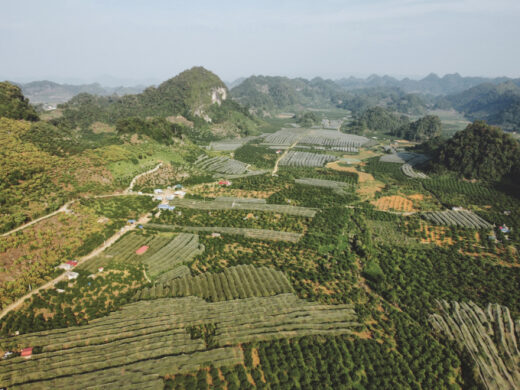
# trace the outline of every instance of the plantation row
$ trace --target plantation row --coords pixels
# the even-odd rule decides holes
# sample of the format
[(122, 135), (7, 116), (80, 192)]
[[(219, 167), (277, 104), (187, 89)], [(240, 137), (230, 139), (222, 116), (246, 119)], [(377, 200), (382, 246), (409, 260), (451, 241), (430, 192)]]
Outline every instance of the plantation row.
[(147, 265), (147, 270), (150, 277), (154, 278), (165, 272), (172, 270), (177, 266), (183, 263), (189, 262), (194, 257), (204, 251), (204, 246), (199, 244), (198, 236), (194, 234), (180, 233), (167, 244), (151, 256), (143, 258), (142, 263)]
[(520, 340), (515, 333), (515, 326), (507, 307), (496, 304), (489, 304), (486, 310), (482, 310), (479, 306), (472, 302), (464, 303), (440, 301), (438, 305), (441, 314), (432, 314), (429, 320), (435, 330), (464, 345), (469, 352), (477, 367), (480, 378), (487, 388), (491, 390), (514, 390), (520, 388), (520, 353), (518, 347)]
[(213, 201), (203, 201), (184, 198), (185, 199), (175, 199), (169, 202), (172, 205), (193, 209), (202, 210), (233, 210), (260, 211), (272, 212), (296, 216), (313, 218), (317, 211), (310, 208), (287, 205), (266, 204), (264, 199), (228, 198), (218, 198)]
[(306, 152), (292, 151), (291, 149), (278, 163), (283, 166), (310, 167), (322, 167), (329, 162), (334, 161), (338, 158), (336, 156), (324, 154), (318, 154)]
[(427, 179), (428, 177), (427, 175), (421, 172), (418, 172), (414, 170), (411, 164), (407, 163), (406, 163), (401, 166), (402, 173), (411, 178), (418, 179)]
[[(379, 161), (382, 162), (403, 164), (410, 161), (420, 161), (422, 158), (424, 162), (425, 161), (423, 155), (415, 154), (417, 153), (405, 152), (398, 152), (396, 153), (386, 154), (380, 157)], [(417, 162), (413, 164), (410, 165), (414, 165), (418, 163)]]
[(222, 272), (216, 273), (206, 273), (196, 276), (186, 276), (154, 285), (138, 291), (134, 298), (136, 300), (154, 299), (168, 297), (177, 297), (196, 296), (210, 302), (257, 297), (266, 297), (294, 291), (284, 273), (265, 267), (258, 268), (251, 265), (242, 265), (228, 268)]
[(320, 147), (335, 148), (352, 148), (357, 150), (356, 148), (368, 142), (366, 137), (356, 135), (340, 133), (336, 131), (328, 130), (298, 130), (298, 132), (290, 131), (283, 129), (275, 133), (268, 135), (264, 140), (264, 144), (271, 145), (291, 145), (296, 142), (300, 145), (308, 145)]
[(427, 220), (439, 225), (454, 225), (462, 227), (480, 229), (480, 228), (489, 229), (493, 226), (479, 216), (474, 213), (470, 211), (464, 210), (459, 211), (449, 210), (444, 211), (437, 211), (425, 213), (423, 215)]
[(228, 139), (217, 141), (210, 142), (209, 147), (210, 150), (221, 151), (233, 151), (237, 149), (248, 142), (259, 137), (250, 136), (248, 137), (240, 138)]
[(244, 174), (247, 170), (248, 165), (239, 161), (231, 159), (227, 157), (221, 156), (211, 158), (206, 155), (200, 155), (194, 163), (195, 166), (201, 169), (204, 169), (215, 172), (225, 174), (237, 175)]
[[(87, 325), (18, 336), (4, 340), (12, 347), (39, 346), (42, 352), (36, 354), (29, 360), (17, 357), (0, 362), (0, 382), (5, 386), (21, 385), (26, 384), (28, 388), (35, 388), (37, 382), (63, 376), (73, 381), (77, 375), (118, 367), (138, 370), (141, 365), (149, 365), (154, 359), (185, 354), (190, 355), (206, 349), (204, 340), (190, 336), (189, 328), (213, 324), (214, 334), (212, 342), (214, 347), (233, 345), (254, 341), (277, 339), (287, 337), (320, 334), (327, 335), (350, 334), (358, 325), (353, 309), (348, 305), (327, 306), (304, 301), (290, 293), (266, 298), (251, 298), (213, 303), (208, 303), (199, 298), (167, 298), (151, 301), (142, 301), (124, 306), (122, 310), (93, 321)], [(105, 384), (109, 376), (93, 375), (90, 387)], [(210, 351), (204, 362), (213, 361)], [(173, 365), (170, 372), (177, 373), (177, 368)]]
[(161, 231), (178, 231), (201, 232), (211, 232), (228, 234), (243, 235), (248, 238), (251, 238), (261, 240), (285, 241), (292, 242), (298, 242), (302, 235), (301, 233), (297, 233), (262, 229), (223, 227), (187, 226), (183, 226), (160, 224), (150, 223), (145, 226), (150, 229)]
[(296, 184), (306, 185), (318, 187), (328, 188), (340, 190), (351, 189), (355, 188), (355, 186), (349, 183), (330, 180), (317, 179), (311, 178), (303, 178), (299, 179), (294, 179)]
[(169, 281), (176, 278), (180, 278), (182, 277), (189, 276), (191, 272), (188, 266), (184, 265), (179, 265), (172, 269), (163, 273), (158, 277), (157, 277), (156, 281), (159, 282)]

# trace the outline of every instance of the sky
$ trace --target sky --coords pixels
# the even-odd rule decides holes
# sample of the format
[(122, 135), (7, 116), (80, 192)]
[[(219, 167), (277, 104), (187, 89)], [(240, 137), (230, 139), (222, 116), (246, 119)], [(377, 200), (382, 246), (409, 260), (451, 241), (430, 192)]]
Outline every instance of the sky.
[(457, 72), (464, 76), (499, 76), (520, 77), (520, 0), (353, 0), (288, 1), (280, 0), (197, 0), (189, 1), (163, 0), (0, 0), (0, 79), (23, 82), (46, 79), (61, 82), (78, 83), (99, 81), (106, 85), (156, 84), (194, 66), (204, 66), (228, 82), (255, 74), (311, 78), (317, 76), (336, 79), (350, 76), (365, 77), (372, 74), (419, 78), (433, 72), (441, 75)]

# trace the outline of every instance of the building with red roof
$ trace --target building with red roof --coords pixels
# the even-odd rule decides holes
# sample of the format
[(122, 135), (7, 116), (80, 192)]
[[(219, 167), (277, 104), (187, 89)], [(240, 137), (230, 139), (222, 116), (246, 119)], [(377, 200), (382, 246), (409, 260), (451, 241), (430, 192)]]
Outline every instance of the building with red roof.
[(21, 356), (26, 358), (30, 358), (32, 355), (33, 348), (32, 347), (28, 347), (21, 350)]

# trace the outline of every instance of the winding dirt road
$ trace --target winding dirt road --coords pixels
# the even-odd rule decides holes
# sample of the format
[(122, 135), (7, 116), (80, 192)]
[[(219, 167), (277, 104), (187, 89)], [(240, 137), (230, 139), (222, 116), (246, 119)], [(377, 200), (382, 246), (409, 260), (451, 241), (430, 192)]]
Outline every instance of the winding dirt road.
[(295, 147), (299, 140), (299, 139), (296, 141), (284, 151), (280, 157), (276, 160), (275, 165), (271, 174), (273, 176), (275, 176), (278, 170), (278, 167), (280, 160), (286, 156), (289, 150)]

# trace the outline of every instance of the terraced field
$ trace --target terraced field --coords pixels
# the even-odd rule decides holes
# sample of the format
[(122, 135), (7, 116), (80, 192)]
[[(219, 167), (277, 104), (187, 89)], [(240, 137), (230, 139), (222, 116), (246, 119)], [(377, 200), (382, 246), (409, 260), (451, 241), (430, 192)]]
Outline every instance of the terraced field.
[(146, 227), (153, 230), (164, 231), (178, 231), (201, 232), (211, 232), (235, 235), (243, 235), (246, 237), (261, 240), (283, 241), (292, 242), (298, 242), (303, 235), (304, 234), (290, 232), (278, 231), (263, 229), (239, 228), (227, 227), (219, 227), (215, 226), (211, 227), (170, 225), (148, 223)]
[[(18, 336), (9, 339), (10, 345), (22, 347), (39, 345), (42, 351), (28, 360), (18, 357), (0, 362), (0, 380), (3, 385), (15, 389), (30, 389), (110, 388), (131, 389), (142, 388), (161, 389), (163, 384), (158, 377), (166, 374), (192, 371), (210, 363), (216, 366), (238, 364), (243, 359), (239, 349), (233, 347), (239, 344), (259, 340), (267, 340), (308, 335), (329, 335), (350, 334), (358, 325), (355, 313), (350, 305), (322, 305), (302, 300), (291, 294), (282, 294), (266, 298), (259, 297), (211, 303), (195, 297), (177, 298), (166, 298), (129, 304), (119, 311), (80, 327), (73, 327)], [(193, 337), (188, 330), (194, 327), (204, 327), (210, 325), (214, 332), (211, 336), (211, 346), (207, 346), (208, 339)]]
[(320, 154), (305, 152), (295, 151), (291, 150), (279, 161), (279, 165), (284, 166), (307, 167), (321, 167), (332, 161), (338, 160), (336, 156), (325, 154)]
[(175, 199), (169, 202), (171, 204), (180, 207), (202, 210), (227, 210), (232, 209), (236, 210), (259, 211), (273, 212), (295, 216), (308, 217), (314, 217), (316, 213), (316, 210), (310, 208), (287, 205), (266, 204), (265, 199), (245, 198), (220, 197), (212, 201), (203, 201), (184, 198), (185, 199)]
[[(150, 277), (154, 278), (166, 272), (173, 272), (168, 275), (176, 275), (179, 271), (173, 270), (179, 265), (183, 263), (188, 262), (195, 256), (203, 252), (204, 248), (198, 241), (198, 236), (193, 234), (181, 233), (174, 236), (170, 234), (166, 235), (146, 235), (135, 233), (131, 233), (125, 235), (111, 247), (101, 255), (79, 268), (84, 269), (94, 273), (98, 267), (103, 267), (113, 261), (123, 263), (141, 263), (146, 265), (148, 274)], [(137, 249), (145, 245), (149, 247), (147, 251), (140, 255), (136, 253)]]
[(484, 229), (488, 229), (492, 228), (492, 225), (476, 214), (470, 211), (466, 210), (457, 211), (451, 210), (444, 211), (439, 211), (424, 213), (423, 216), (429, 221), (439, 225), (447, 225), (458, 226), (467, 228)]
[(197, 167), (201, 169), (205, 169), (210, 171), (224, 174), (237, 175), (243, 174), (247, 172), (248, 164), (235, 160), (229, 158), (224, 156), (212, 157), (212, 158), (208, 156), (203, 154), (198, 157), (194, 164)]
[(489, 304), (485, 310), (472, 302), (465, 303), (438, 301), (439, 314), (432, 314), (429, 320), (434, 329), (446, 335), (449, 339), (457, 341), (467, 349), (475, 363), (481, 380), (488, 390), (514, 390), (520, 388), (520, 353), (518, 347), (520, 331), (519, 332), (520, 322), (516, 322), (516, 335), (515, 326), (508, 308), (497, 304)]
[(210, 302), (257, 297), (265, 297), (294, 292), (289, 281), (283, 272), (264, 267), (257, 268), (251, 265), (242, 265), (228, 268), (219, 273), (206, 273), (196, 276), (187, 276), (156, 284), (139, 291), (135, 296), (136, 300), (152, 299), (170, 297), (177, 297), (196, 296)]

